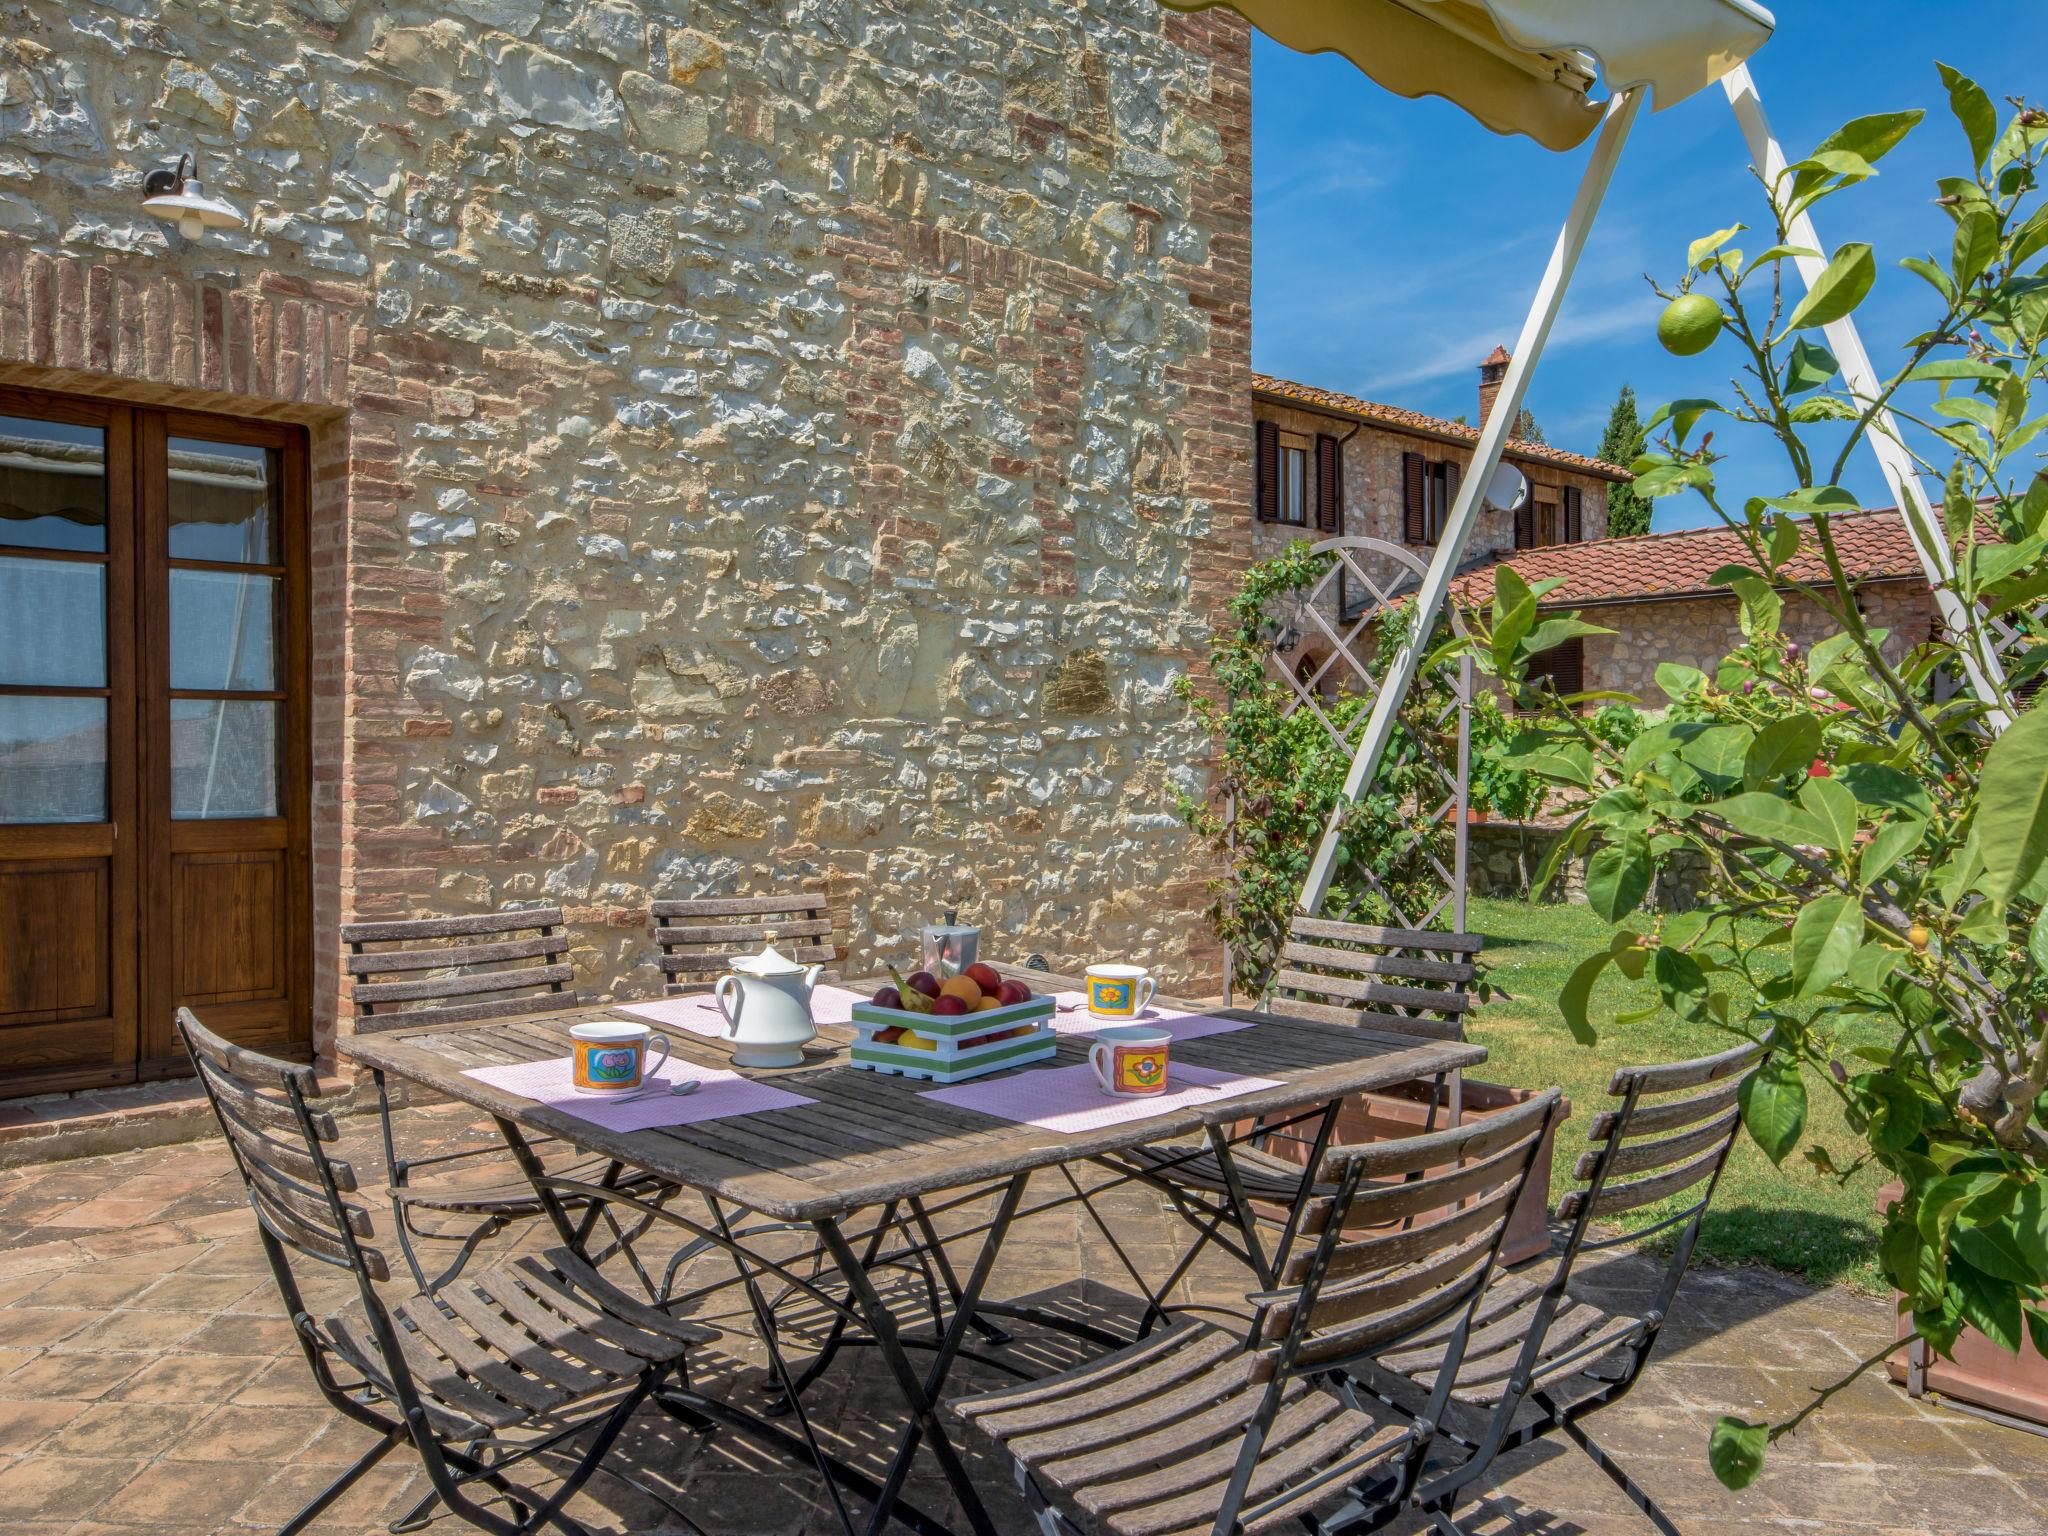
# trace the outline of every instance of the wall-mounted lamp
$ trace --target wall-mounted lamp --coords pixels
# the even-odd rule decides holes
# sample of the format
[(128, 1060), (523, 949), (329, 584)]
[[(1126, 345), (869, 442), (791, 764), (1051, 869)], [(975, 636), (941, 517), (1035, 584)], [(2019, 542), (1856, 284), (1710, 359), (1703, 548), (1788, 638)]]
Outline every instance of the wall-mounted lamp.
[(144, 177), (142, 206), (155, 216), (175, 224), (184, 238), (196, 240), (209, 228), (244, 228), (247, 221), (239, 209), (222, 200), (206, 196), (200, 181), (187, 175), (187, 167), (193, 163), (190, 154), (182, 154), (176, 170), (153, 170)]

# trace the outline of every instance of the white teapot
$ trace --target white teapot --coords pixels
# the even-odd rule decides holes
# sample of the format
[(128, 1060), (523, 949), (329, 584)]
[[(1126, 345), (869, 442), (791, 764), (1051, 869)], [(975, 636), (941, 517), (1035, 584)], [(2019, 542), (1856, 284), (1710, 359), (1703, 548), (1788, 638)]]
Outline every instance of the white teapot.
[(772, 932), (761, 953), (732, 961), (732, 971), (715, 984), (714, 997), (727, 1022), (726, 1037), (736, 1045), (734, 1064), (746, 1068), (792, 1067), (803, 1064), (802, 1047), (817, 1036), (811, 1010), (811, 997), (822, 968), (817, 965), (804, 966), (774, 949)]

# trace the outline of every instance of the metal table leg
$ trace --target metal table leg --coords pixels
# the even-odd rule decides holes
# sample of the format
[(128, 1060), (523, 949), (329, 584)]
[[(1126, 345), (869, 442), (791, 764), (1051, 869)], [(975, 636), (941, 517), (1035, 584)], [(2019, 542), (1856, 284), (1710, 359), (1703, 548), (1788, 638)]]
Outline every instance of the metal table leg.
[(887, 1367), (895, 1378), (910, 1411), (911, 1422), (906, 1425), (871, 1516), (868, 1536), (882, 1533), (920, 1443), (926, 1439), (977, 1536), (999, 1536), (939, 1418), (936, 1406), (946, 1378), (973, 1321), (978, 1301), (1021, 1200), (1027, 1176), (1019, 1173), (1010, 1180), (954, 1311), (921, 1382), (902, 1344), (892, 1315), (873, 1287), (867, 1269), (833, 1220), (820, 1220), (814, 1225), (838, 1267)]

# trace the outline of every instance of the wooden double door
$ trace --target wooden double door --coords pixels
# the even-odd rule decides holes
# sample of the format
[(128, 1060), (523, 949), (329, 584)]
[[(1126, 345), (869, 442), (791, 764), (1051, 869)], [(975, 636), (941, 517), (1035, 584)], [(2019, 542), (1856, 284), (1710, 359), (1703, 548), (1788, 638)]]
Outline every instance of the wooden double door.
[(0, 389), (0, 1097), (178, 1074), (186, 1069), (171, 1023), (177, 1006), (191, 1005), (212, 1028), (244, 1044), (302, 1056), (309, 1042), (306, 448), (300, 428)]

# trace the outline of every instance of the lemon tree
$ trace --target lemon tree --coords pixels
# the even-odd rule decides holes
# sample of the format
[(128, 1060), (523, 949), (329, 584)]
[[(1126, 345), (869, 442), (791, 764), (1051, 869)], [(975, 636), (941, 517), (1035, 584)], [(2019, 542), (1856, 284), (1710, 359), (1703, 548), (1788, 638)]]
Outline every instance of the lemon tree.
[[(1928, 315), (1873, 400), (1848, 390), (1820, 329), (1863, 304), (1878, 271), (1871, 245), (1845, 243), (1796, 303), (1786, 292), (1792, 214), (1862, 183), (1921, 120), (1917, 112), (1880, 113), (1845, 124), (1779, 178), (1775, 236), (1751, 255), (1736, 247), (1740, 224), (1693, 241), (1658, 331), (1677, 354), (1726, 353), (1740, 370), (1727, 397), (1682, 399), (1653, 414), (1635, 488), (1644, 496), (1695, 495), (1738, 537), (1746, 558), (1715, 574), (1735, 600), (1743, 641), (1714, 667), (1660, 666), (1663, 717), (1622, 745), (1604, 739), (1565, 703), (1526, 688), (1528, 661), (1558, 638), (1520, 622), (1533, 591), (1501, 567), (1492, 608), (1470, 620), (1477, 661), (1540, 715), (1497, 753), (1505, 764), (1541, 779), (1575, 817), (1552, 857), (1587, 856), (1589, 902), (1621, 932), (1581, 961), (1560, 997), (1567, 1024), (1590, 1042), (1586, 1003), (1596, 979), (1615, 971), (1641, 989), (1647, 1006), (1772, 1049), (1740, 1104), (1747, 1132), (1773, 1162), (1800, 1155), (1832, 1177), (1878, 1166), (1905, 1191), (1885, 1217), (1877, 1258), (1919, 1337), (1947, 1355), (1967, 1327), (2005, 1348), (2048, 1350), (2048, 713), (2030, 698), (2048, 663), (2048, 474), (2043, 474), (2044, 338), (2048, 338), (2048, 207), (2038, 193), (2048, 114), (2018, 100), (2001, 114), (1982, 86), (1940, 65), (1965, 158), (1935, 189), (1953, 227), (1949, 249), (1898, 263), (1924, 286)], [(1965, 632), (1891, 639), (1860, 612), (1834, 526), (1859, 503), (1841, 484), (1847, 462), (1883, 408), (1902, 424), (1954, 563)], [(1707, 1448), (1715, 1472), (1732, 1487), (1754, 1479), (1770, 1446), (1897, 1345), (1887, 1346), (1779, 1424), (1723, 1417)], [(1774, 444), (1788, 466), (1783, 493), (1730, 507), (1718, 492), (1709, 421), (1729, 439)], [(1698, 908), (1679, 916), (1644, 910), (1657, 873), (1681, 859), (1705, 872)], [(1835, 1096), (1852, 1140), (1819, 1142), (1809, 1130), (1808, 1082)], [(1959, 689), (1963, 655), (2003, 654), (2004, 682)], [(1834, 631), (1809, 647), (1787, 638), (1786, 616), (1796, 604)]]

